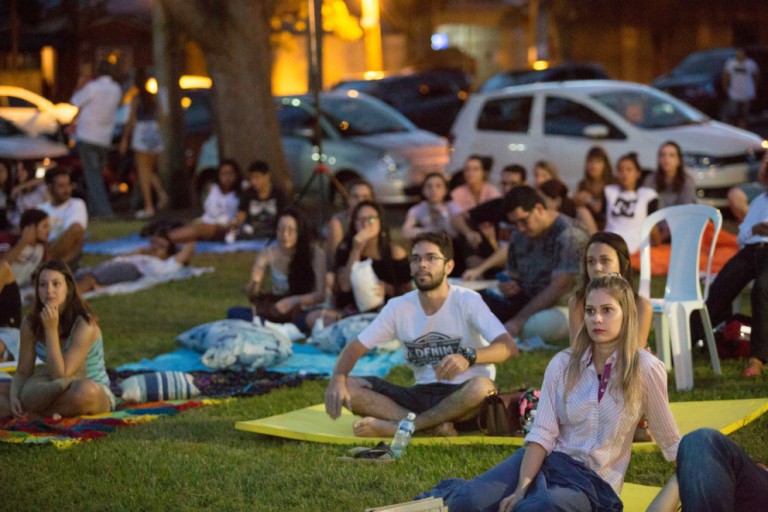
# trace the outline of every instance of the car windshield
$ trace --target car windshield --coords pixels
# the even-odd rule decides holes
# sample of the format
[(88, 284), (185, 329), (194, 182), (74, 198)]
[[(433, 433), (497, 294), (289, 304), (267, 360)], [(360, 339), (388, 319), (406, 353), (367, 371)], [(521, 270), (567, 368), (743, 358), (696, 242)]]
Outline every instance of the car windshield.
[(0, 118), (0, 136), (12, 136), (23, 135), (24, 133), (17, 127), (11, 122), (3, 118)]
[(703, 114), (682, 102), (663, 93), (650, 90), (621, 90), (617, 91), (603, 92), (590, 95), (593, 99), (611, 109), (633, 125), (648, 129), (657, 129), (702, 123), (707, 119)]
[(321, 101), (321, 109), (324, 115), (343, 138), (364, 135), (413, 131), (414, 127), (409, 121), (395, 111), (378, 102), (363, 98), (341, 97), (323, 97)]

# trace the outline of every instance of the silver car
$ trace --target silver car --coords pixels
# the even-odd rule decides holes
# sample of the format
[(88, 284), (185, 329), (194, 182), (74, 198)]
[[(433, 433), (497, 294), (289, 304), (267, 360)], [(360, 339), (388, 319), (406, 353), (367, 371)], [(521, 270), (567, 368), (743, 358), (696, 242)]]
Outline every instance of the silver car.
[[(374, 98), (354, 91), (321, 93), (320, 98), (321, 111), (320, 122), (323, 134), (321, 155), (313, 140), (315, 108), (312, 95), (276, 97), (275, 101), (284, 151), (291, 171), (292, 182), (297, 191), (308, 181), (319, 162), (324, 163), (343, 184), (360, 177), (371, 183), (380, 202), (390, 204), (414, 202), (418, 197), (419, 184), (429, 172), (444, 172), (449, 159), (448, 146), (445, 139), (425, 130), (420, 130), (393, 108)], [(198, 173), (217, 166), (219, 160), (216, 139), (212, 138), (203, 145), (197, 167)]]
[(681, 146), (687, 171), (694, 177), (700, 202), (719, 207), (727, 205), (726, 193), (731, 186), (748, 181), (756, 173), (759, 160), (768, 147), (768, 142), (754, 134), (710, 119), (698, 110), (663, 92), (641, 84), (608, 80), (592, 80), (519, 86), (473, 95), (459, 114), (451, 130), (454, 149), (449, 166), (451, 172), (458, 170), (471, 153), (493, 157), (493, 181), (498, 181), (498, 174), (505, 165), (518, 162), (531, 172), (536, 161), (543, 159), (554, 163), (572, 192), (584, 174), (585, 158), (590, 146), (600, 145), (607, 151), (612, 162), (627, 152), (635, 151), (644, 170), (656, 169), (657, 153), (663, 141), (674, 140)]

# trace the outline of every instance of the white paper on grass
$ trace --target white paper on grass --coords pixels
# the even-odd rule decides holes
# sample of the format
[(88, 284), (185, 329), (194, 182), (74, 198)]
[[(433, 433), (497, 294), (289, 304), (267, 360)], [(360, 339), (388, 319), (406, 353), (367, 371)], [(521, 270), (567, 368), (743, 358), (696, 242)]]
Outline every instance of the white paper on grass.
[(358, 311), (365, 312), (379, 307), (384, 304), (384, 292), (379, 280), (372, 267), (373, 262), (370, 258), (360, 262), (354, 262), (351, 269), (350, 278), (353, 294)]

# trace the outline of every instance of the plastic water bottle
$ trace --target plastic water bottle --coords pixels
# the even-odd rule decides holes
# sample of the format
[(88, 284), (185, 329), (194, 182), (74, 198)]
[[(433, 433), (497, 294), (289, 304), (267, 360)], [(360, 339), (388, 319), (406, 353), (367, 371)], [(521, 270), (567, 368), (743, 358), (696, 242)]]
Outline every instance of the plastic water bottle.
[(416, 416), (414, 412), (409, 412), (405, 418), (399, 422), (397, 430), (392, 443), (391, 448), (396, 458), (400, 458), (405, 451), (415, 430), (415, 425), (414, 421)]
[(530, 411), (530, 418), (526, 423), (524, 427), (524, 431), (526, 434), (530, 432), (532, 430), (536, 415), (536, 409), (534, 409)]

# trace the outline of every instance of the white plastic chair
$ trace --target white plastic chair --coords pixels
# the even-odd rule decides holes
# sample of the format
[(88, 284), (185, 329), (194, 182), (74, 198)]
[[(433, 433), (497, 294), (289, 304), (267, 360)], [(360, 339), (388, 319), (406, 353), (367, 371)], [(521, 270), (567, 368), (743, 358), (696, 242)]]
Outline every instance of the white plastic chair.
[[(654, 328), (656, 333), (658, 353), (669, 372), (674, 362), (676, 390), (689, 390), (693, 388), (691, 341), (689, 318), (692, 311), (699, 310), (702, 317), (702, 322), (713, 369), (717, 375), (722, 374), (709, 315), (704, 301), (708, 295), (713, 254), (722, 223), (722, 216), (717, 209), (704, 205), (680, 205), (661, 209), (653, 213), (643, 222), (640, 252), (640, 272), (639, 295), (648, 298), (654, 306)], [(653, 227), (661, 221), (667, 221), (671, 238), (671, 254), (665, 290), (663, 298), (650, 298), (651, 270), (650, 237)], [(699, 269), (701, 244), (704, 231), (710, 220), (714, 225), (714, 234), (711, 245), (702, 294)]]

